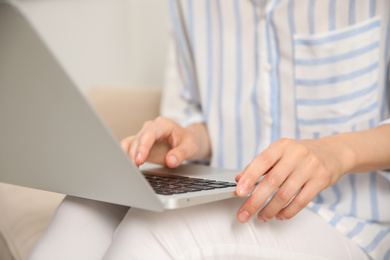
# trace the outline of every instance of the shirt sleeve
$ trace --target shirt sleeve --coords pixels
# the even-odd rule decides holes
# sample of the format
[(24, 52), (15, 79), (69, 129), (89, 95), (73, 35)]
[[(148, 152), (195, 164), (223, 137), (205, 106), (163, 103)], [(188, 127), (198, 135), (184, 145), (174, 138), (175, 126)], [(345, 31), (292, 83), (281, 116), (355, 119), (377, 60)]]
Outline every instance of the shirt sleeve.
[(389, 124), (390, 124), (390, 118), (389, 118), (385, 120), (383, 120), (380, 124), (380, 125)]
[(188, 55), (189, 51), (182, 46), (179, 46), (177, 38), (173, 36), (171, 40), (169, 46), (165, 71), (165, 77), (160, 110), (161, 115), (169, 118), (173, 120), (184, 127), (188, 126), (194, 123), (200, 123), (205, 122), (201, 107), (201, 103), (199, 99), (198, 90), (196, 82), (196, 77), (194, 71), (194, 65), (191, 59), (190, 55)]

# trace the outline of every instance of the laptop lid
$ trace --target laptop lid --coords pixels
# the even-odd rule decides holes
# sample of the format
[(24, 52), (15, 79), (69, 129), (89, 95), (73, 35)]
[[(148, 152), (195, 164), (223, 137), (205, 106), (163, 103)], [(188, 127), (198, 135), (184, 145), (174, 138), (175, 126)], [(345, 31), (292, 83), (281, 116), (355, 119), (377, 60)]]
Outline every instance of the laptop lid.
[(16, 6), (3, 0), (0, 4), (0, 145), (0, 181), (35, 188), (125, 205), (154, 210), (162, 210), (162, 204), (150, 186), (127, 157), (113, 135), (103, 123), (73, 83)]
[[(122, 150), (119, 143), (103, 122), (47, 47), (23, 14), (22, 10), (13, 1), (0, 1), (0, 172), (0, 181), (23, 186), (140, 208), (156, 211), (184, 207), (234, 197), (236, 189), (230, 188), (165, 196), (156, 194), (143, 175)], [(212, 168), (198, 165), (184, 165), (176, 169), (159, 168), (154, 170), (161, 174), (182, 174), (188, 176), (215, 179), (233, 182), (237, 171)]]

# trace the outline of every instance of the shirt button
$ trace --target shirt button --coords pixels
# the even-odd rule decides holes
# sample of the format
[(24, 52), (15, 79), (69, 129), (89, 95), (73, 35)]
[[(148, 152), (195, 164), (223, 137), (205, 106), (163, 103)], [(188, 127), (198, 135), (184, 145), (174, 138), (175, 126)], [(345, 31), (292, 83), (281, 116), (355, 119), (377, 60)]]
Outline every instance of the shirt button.
[(266, 124), (270, 126), (273, 124), (273, 119), (271, 118), (267, 118), (266, 120)]
[(272, 68), (272, 66), (268, 63), (264, 65), (264, 69), (266, 72), (270, 72)]

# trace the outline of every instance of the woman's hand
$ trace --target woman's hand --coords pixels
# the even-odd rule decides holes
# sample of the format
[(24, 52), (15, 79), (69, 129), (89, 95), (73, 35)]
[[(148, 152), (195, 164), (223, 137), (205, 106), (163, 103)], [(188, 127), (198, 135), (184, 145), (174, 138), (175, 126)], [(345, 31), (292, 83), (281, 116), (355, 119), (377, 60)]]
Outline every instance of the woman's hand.
[[(331, 138), (318, 139), (312, 140), (295, 140), (283, 138), (278, 140), (270, 145), (267, 149), (258, 155), (247, 167), (244, 171), (237, 175), (236, 180), (238, 181), (236, 192), (238, 196), (243, 197), (252, 191), (251, 195), (248, 198), (237, 213), (237, 217), (240, 222), (245, 222), (249, 220), (271, 196), (275, 193), (269, 202), (258, 213), (258, 218), (262, 223), (274, 217), (279, 220), (290, 219), (300, 211), (320, 192), (330, 186), (334, 185), (350, 166), (353, 160), (353, 156), (348, 149), (341, 149), (340, 145)], [(252, 192), (254, 186), (263, 175), (264, 177)], [(346, 162), (342, 162), (345, 158)]]
[(186, 128), (184, 128), (167, 118), (159, 117), (154, 120), (146, 122), (141, 130), (137, 135), (128, 137), (121, 141), (121, 146), (137, 166), (141, 165), (147, 161), (167, 166), (172, 168), (178, 166), (185, 160), (199, 160), (208, 158), (210, 155), (210, 144), (206, 128), (204, 124), (194, 124)]

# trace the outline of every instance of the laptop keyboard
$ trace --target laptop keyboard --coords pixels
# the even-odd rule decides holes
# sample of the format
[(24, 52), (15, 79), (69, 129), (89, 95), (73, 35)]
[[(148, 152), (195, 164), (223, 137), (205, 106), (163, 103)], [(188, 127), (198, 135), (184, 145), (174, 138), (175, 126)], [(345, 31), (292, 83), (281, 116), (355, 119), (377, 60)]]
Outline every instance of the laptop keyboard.
[(225, 188), (230, 187), (235, 187), (236, 183), (227, 182), (212, 180), (210, 179), (194, 178), (172, 175), (155, 175), (148, 173), (144, 173), (144, 175), (151, 185), (157, 194), (165, 195), (182, 194), (180, 193), (196, 192), (204, 190), (209, 190)]

